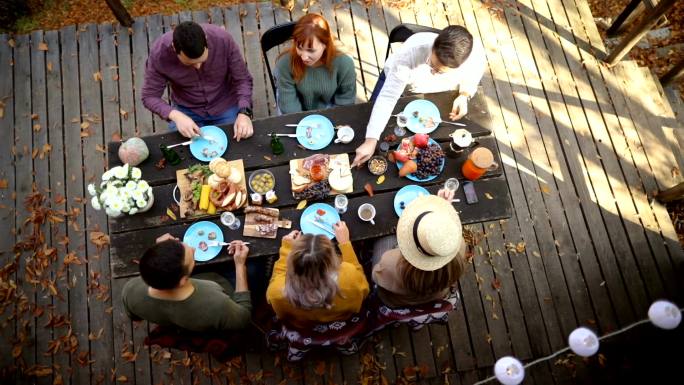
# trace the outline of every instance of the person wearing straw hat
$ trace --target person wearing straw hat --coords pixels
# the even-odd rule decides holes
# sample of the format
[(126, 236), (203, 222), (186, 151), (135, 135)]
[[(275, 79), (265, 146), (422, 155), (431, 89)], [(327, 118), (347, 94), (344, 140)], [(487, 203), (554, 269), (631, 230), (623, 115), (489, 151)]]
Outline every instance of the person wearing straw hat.
[(464, 272), (466, 247), (462, 234), (462, 227), (458, 214), (450, 202), (453, 197), (453, 191), (441, 189), (437, 196), (433, 195), (419, 197), (409, 204), (400, 216), (395, 237), (387, 237), (380, 240), (374, 246), (372, 277), (378, 288), (377, 293), (382, 302), (391, 307), (414, 306), (441, 299), (448, 295), (451, 287), (455, 284)]

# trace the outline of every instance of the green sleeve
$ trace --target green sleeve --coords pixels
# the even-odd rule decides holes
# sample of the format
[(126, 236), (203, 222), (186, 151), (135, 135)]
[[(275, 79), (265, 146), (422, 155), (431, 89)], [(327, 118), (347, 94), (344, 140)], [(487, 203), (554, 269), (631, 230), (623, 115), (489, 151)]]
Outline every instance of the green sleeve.
[(346, 55), (342, 55), (336, 59), (338, 67), (339, 78), (338, 82), (338, 86), (333, 99), (335, 105), (351, 105), (355, 103), (356, 91), (356, 76), (353, 59)]
[(277, 100), (280, 111), (284, 114), (298, 112), (302, 112), (302, 106), (297, 94), (296, 84), (291, 72), (290, 63), (290, 55), (287, 54), (280, 57), (276, 65), (277, 73)]
[(224, 296), (224, 300), (220, 306), (221, 310), (217, 309), (221, 315), (218, 320), (217, 330), (228, 330), (241, 329), (246, 327), (249, 325), (251, 318), (252, 305), (249, 291), (242, 292), (235, 292), (232, 298), (224, 293), (220, 293)]
[(135, 291), (135, 285), (140, 283), (137, 281), (141, 281), (141, 277), (137, 277), (129, 280), (124, 286), (122, 290), (122, 301), (124, 309), (128, 317), (132, 320), (137, 321), (141, 320), (141, 318), (134, 314), (130, 311), (129, 298), (131, 294), (134, 296), (136, 295), (132, 293)]

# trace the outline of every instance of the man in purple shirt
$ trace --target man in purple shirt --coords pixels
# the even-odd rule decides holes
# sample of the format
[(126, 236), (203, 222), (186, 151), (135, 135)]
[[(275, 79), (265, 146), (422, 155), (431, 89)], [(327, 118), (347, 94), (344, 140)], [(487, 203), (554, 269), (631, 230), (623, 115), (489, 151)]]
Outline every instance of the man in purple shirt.
[[(170, 120), (169, 129), (177, 129), (185, 137), (192, 137), (200, 134), (199, 126), (226, 124), (234, 123), (234, 139), (238, 140), (252, 136), (252, 78), (240, 53), (239, 47), (227, 32), (219, 27), (207, 24), (201, 25), (189, 21), (181, 23), (171, 32), (167, 32), (154, 42), (147, 60), (142, 95), (142, 100), (145, 107), (165, 119)], [(170, 105), (161, 98), (168, 83), (170, 87)]]

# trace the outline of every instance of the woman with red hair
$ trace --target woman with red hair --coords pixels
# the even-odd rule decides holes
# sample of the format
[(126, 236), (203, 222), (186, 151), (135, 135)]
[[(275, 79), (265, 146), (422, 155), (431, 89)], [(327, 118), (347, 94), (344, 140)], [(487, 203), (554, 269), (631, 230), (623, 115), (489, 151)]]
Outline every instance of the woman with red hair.
[(352, 58), (338, 51), (335, 46), (335, 41), (327, 21), (319, 14), (308, 14), (299, 19), (293, 31), (293, 43), (291, 49), (282, 54), (276, 65), (277, 89), (277, 96), (278, 106), (281, 113), (289, 113), (326, 108), (339, 105), (349, 105), (354, 103), (356, 90), (356, 76)]

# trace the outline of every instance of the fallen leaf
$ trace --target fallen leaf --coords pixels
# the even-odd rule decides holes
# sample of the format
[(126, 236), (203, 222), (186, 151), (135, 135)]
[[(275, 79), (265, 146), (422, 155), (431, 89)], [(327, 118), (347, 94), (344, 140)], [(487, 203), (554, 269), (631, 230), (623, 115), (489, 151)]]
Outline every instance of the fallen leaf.
[(326, 367), (325, 361), (318, 361), (314, 370), (314, 371), (317, 375), (321, 376), (325, 375)]
[(127, 376), (123, 375), (119, 375), (121, 376), (118, 376), (116, 380), (118, 381), (116, 382), (128, 382), (128, 380)]
[(550, 194), (550, 188), (545, 184), (541, 184), (541, 188), (540, 188), (542, 192), (546, 194)]
[(8, 187), (8, 180), (6, 179), (0, 179), (0, 189), (7, 189)]
[(367, 192), (370, 197), (373, 197), (374, 195), (374, 190), (372, 184), (368, 183), (367, 182), (364, 186), (365, 191)]
[(40, 131), (41, 129), (41, 125), (39, 124), (34, 124), (33, 127), (33, 131), (36, 132)]
[(127, 120), (128, 118), (128, 114), (129, 116), (128, 112), (123, 109), (120, 109), (120, 115), (124, 118), (122, 119)]
[(48, 46), (47, 43), (44, 42), (40, 42), (38, 46), (38, 50), (42, 51), (46, 51), (48, 50)]
[(8, 41), (8, 45), (13, 48), (16, 46), (16, 43), (14, 39), (9, 39)]
[(499, 279), (498, 278), (494, 278), (491, 284), (492, 288), (496, 290), (499, 290), (501, 287), (501, 283)]
[(171, 209), (172, 208), (167, 208), (167, 209), (166, 213), (168, 217), (175, 221), (177, 218), (175, 214)]
[(494, 199), (492, 195), (490, 193), (486, 192), (484, 193), (486, 194), (484, 194), (486, 198), (490, 200)]
[(46, 66), (48, 72), (52, 72), (53, 70), (53, 64), (52, 62), (48, 62)]
[(109, 236), (99, 231), (92, 231), (94, 232), (90, 232), (90, 239), (98, 248), (102, 248), (110, 244), (110, 240)]
[(100, 72), (98, 71), (92, 74), (93, 78), (93, 80), (98, 82), (102, 80), (102, 77)]
[(96, 144), (96, 151), (106, 154), (107, 152), (104, 146), (99, 144)]
[(384, 175), (380, 175), (377, 179), (376, 184), (380, 185), (381, 184), (385, 181), (385, 177)]
[(270, 157), (265, 155), (262, 157), (266, 160), (270, 161), (273, 159)]
[(89, 128), (90, 124), (88, 121), (83, 121), (80, 125), (80, 127), (82, 130), (87, 129)]
[(301, 200), (296, 207), (297, 210), (301, 210), (305, 208), (307, 205), (307, 200), (303, 199), (305, 200)]

